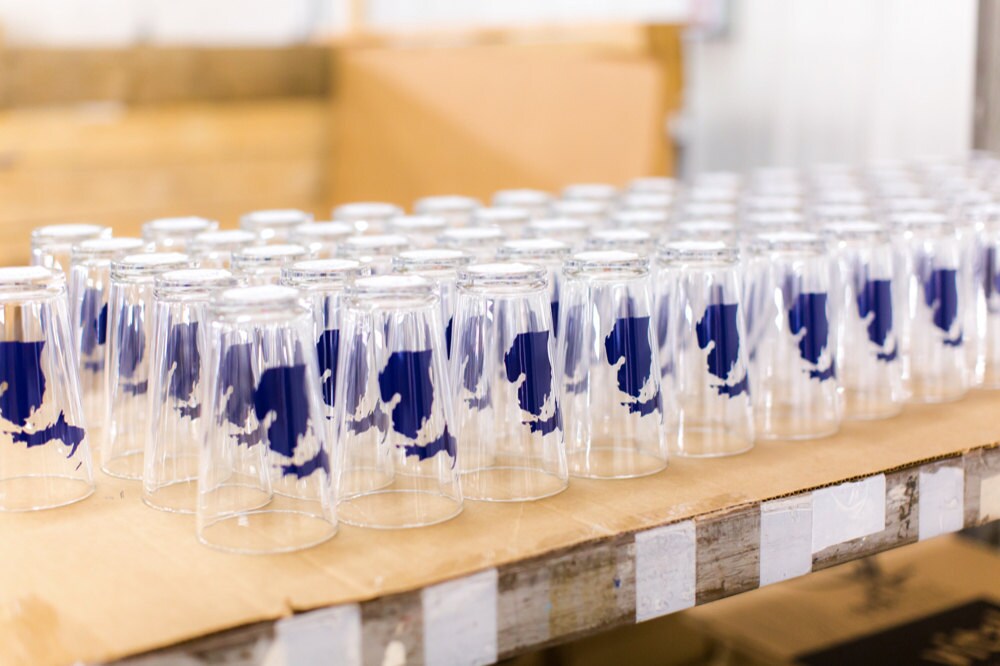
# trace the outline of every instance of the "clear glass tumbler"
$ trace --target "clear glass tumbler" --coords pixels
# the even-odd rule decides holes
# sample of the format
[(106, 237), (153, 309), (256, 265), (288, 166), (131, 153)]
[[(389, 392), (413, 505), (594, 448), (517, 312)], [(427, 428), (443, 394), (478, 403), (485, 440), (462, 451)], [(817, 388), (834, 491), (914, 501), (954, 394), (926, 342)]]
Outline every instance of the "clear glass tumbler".
[(566, 262), (562, 287), (557, 364), (569, 470), (572, 475), (596, 478), (626, 478), (652, 474), (666, 467), (668, 444), (661, 403), (660, 374), (654, 348), (649, 260), (634, 253), (618, 251), (579, 252)]
[(303, 224), (292, 229), (289, 234), (289, 243), (300, 245), (307, 248), (311, 256), (317, 259), (329, 259), (336, 256), (337, 248), (348, 238), (356, 234), (357, 230), (352, 224), (341, 221), (328, 221)]
[(589, 234), (595, 223), (583, 219), (559, 217), (561, 218), (544, 218), (533, 220), (524, 227), (524, 237), (529, 238), (546, 238), (561, 241), (575, 248), (580, 248)]
[(963, 286), (963, 248), (953, 223), (942, 213), (912, 212), (890, 216), (894, 239), (896, 281), (899, 285), (894, 304), (899, 316), (898, 336), (903, 367), (903, 388), (908, 400), (915, 402), (945, 402), (961, 398), (969, 388), (971, 373), (965, 351), (964, 310), (969, 296)]
[(164, 272), (192, 267), (189, 256), (178, 253), (147, 253), (126, 256), (112, 262), (108, 328), (109, 342), (106, 346), (106, 399), (104, 424), (108, 431), (100, 449), (102, 470), (111, 476), (137, 480), (143, 477), (143, 460), (149, 429), (150, 412), (149, 383), (152, 366), (149, 352), (153, 334), (153, 301), (155, 277)]
[(383, 275), (392, 272), (392, 258), (401, 252), (412, 249), (412, 243), (406, 236), (395, 234), (374, 234), (348, 238), (338, 249), (338, 254), (340, 258), (354, 259), (369, 267), (372, 275)]
[(460, 268), (473, 262), (473, 257), (465, 252), (454, 249), (443, 248), (439, 249), (425, 249), (403, 252), (393, 258), (393, 268), (396, 273), (421, 276), (432, 282), (437, 289), (442, 311), (442, 321), (445, 327), (445, 339), (447, 352), (450, 358), (452, 346), (453, 318), (457, 288), (457, 275)]
[(387, 224), (388, 233), (405, 236), (410, 240), (411, 247), (424, 248), (432, 248), (436, 246), (438, 236), (449, 227), (447, 218), (434, 215), (402, 215), (392, 218)]
[(232, 256), (245, 248), (262, 243), (255, 233), (241, 229), (206, 231), (197, 235), (193, 238), (188, 248), (188, 253), (200, 268), (216, 268), (228, 270), (232, 268)]
[(659, 256), (660, 268), (656, 279), (658, 312), (657, 330), (662, 366), (669, 367), (663, 385), (665, 404), (676, 404), (678, 428), (675, 452), (688, 457), (711, 457), (737, 454), (752, 449), (754, 436), (743, 307), (742, 272), (736, 247), (717, 241), (679, 241), (665, 244)]
[(106, 349), (108, 330), (111, 263), (127, 255), (141, 253), (148, 245), (139, 238), (97, 238), (85, 241), (73, 247), (70, 271), (70, 314), (75, 353), (79, 364), (81, 397), (86, 415), (92, 448), (96, 448), (103, 435), (102, 423), (105, 416)]
[(379, 234), (386, 233), (386, 223), (391, 219), (403, 214), (403, 210), (398, 205), (382, 202), (354, 202), (337, 206), (332, 212), (334, 220), (352, 224), (359, 233), (366, 233)]
[(491, 202), (494, 208), (513, 208), (528, 211), (530, 219), (536, 219), (547, 215), (553, 198), (551, 194), (542, 190), (530, 189), (509, 189), (497, 191), (493, 196)]
[(193, 216), (154, 219), (143, 224), (142, 231), (142, 236), (145, 241), (152, 244), (157, 252), (189, 252), (192, 241), (199, 234), (218, 230), (218, 222), (201, 217)]
[(497, 249), (507, 238), (504, 232), (501, 228), (493, 226), (480, 226), (476, 227), (459, 227), (446, 229), (438, 238), (438, 244), (443, 247), (460, 250), (470, 255), (478, 261), (489, 261), (494, 258)]
[(0, 267), (0, 386), (0, 424), (0, 511), (28, 511), (59, 507), (84, 499), (93, 492), (92, 463), (80, 394), (80, 387), (70, 333), (65, 276), (59, 268), (31, 267)]
[(501, 245), (497, 252), (498, 260), (542, 265), (547, 269), (548, 275), (547, 279), (554, 336), (558, 337), (558, 332), (560, 305), (562, 274), (563, 265), (572, 252), (569, 245), (561, 241), (545, 238), (523, 239), (508, 241)]
[(350, 524), (379, 528), (402, 528), (435, 524), (456, 516), (462, 510), (462, 496), (456, 464), (456, 440), (450, 428), (453, 418), (441, 310), (433, 283), (419, 276), (388, 275), (357, 279), (349, 289), (344, 323), (338, 383), (344, 399), (338, 400), (337, 419), (345, 460), (341, 482), (340, 517)]
[(902, 368), (896, 329), (897, 314), (894, 310), (894, 254), (888, 231), (883, 225), (860, 220), (830, 223), (824, 227), (837, 263), (838, 275), (837, 292), (833, 304), (838, 324), (838, 373), (844, 404), (844, 417), (850, 419), (876, 419), (890, 417), (900, 412), (905, 398), (902, 383)]
[(787, 231), (758, 235), (751, 245), (745, 298), (750, 366), (750, 384), (753, 388), (756, 436), (763, 439), (808, 439), (830, 436), (839, 430), (842, 413), (837, 378), (837, 324), (834, 320), (835, 267), (822, 236), (807, 232)]
[(455, 351), (451, 356), (450, 374), (455, 410), (454, 432), (458, 443), (457, 461), (462, 478), (463, 495), (467, 499), (497, 501), (528, 501), (550, 496), (566, 488), (568, 476), (562, 425), (554, 370), (555, 347), (547, 283), (547, 271), (543, 266), (517, 263), (494, 263), (469, 265), (459, 271), (459, 290), (455, 315)]
[(231, 269), (234, 274), (250, 286), (273, 285), (279, 283), (282, 268), (296, 262), (312, 258), (310, 250), (302, 245), (292, 244), (274, 244), (272, 245), (246, 247), (233, 254), (231, 262)]
[(313, 318), (295, 288), (273, 285), (229, 289), (215, 294), (210, 304), (211, 336), (205, 438), (200, 455), (196, 517), (198, 540), (220, 550), (244, 553), (277, 553), (303, 549), (329, 540), (337, 531), (335, 477), (341, 466), (339, 453), (328, 436), (313, 337)]
[(170, 270), (155, 277), (154, 288), (150, 383), (150, 420), (144, 455), (142, 499), (147, 505), (162, 510), (183, 513), (195, 513), (200, 449), (204, 440), (206, 423), (203, 417), (209, 379), (208, 371), (209, 339), (208, 302), (214, 292), (236, 286), (236, 280), (228, 270), (214, 268)]
[(312, 223), (314, 218), (312, 214), (298, 209), (271, 209), (250, 212), (242, 216), (239, 222), (240, 228), (252, 232), (258, 236), (262, 242), (282, 244), (287, 243), (291, 230), (303, 224)]
[(112, 233), (110, 228), (93, 224), (61, 224), (38, 227), (31, 232), (31, 264), (59, 269), (66, 273), (70, 266), (72, 247), (86, 240), (110, 237)]
[(975, 206), (966, 212), (976, 227), (978, 257), (975, 266), (975, 285), (973, 306), (976, 326), (975, 330), (978, 341), (974, 375), (975, 383), (983, 388), (994, 389), (1000, 388), (1000, 203)]
[(471, 222), (474, 212), (482, 205), (480, 201), (474, 198), (460, 195), (440, 195), (424, 197), (416, 201), (414, 205), (414, 213), (422, 215), (432, 215), (445, 217), (451, 226), (468, 226)]

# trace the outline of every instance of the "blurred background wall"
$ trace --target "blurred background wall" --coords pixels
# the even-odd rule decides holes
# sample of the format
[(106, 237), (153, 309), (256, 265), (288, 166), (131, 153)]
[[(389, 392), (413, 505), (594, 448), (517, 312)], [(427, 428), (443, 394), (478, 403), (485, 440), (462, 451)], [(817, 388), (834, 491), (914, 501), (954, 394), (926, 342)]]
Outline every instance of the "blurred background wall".
[(151, 216), (198, 213), (232, 226), (240, 212), (255, 208), (297, 205), (325, 218), (333, 202), (383, 198), (407, 205), (418, 195), (457, 192), (485, 197), (498, 188), (532, 186), (553, 189), (573, 180), (623, 181), (637, 175), (828, 161), (853, 161), (965, 152), (971, 145), (977, 9), (976, 0), (522, 0), (502, 2), (377, 0), (0, 0), (0, 246), (9, 261), (25, 255), (27, 227), (48, 223), (91, 218), (130, 233)]

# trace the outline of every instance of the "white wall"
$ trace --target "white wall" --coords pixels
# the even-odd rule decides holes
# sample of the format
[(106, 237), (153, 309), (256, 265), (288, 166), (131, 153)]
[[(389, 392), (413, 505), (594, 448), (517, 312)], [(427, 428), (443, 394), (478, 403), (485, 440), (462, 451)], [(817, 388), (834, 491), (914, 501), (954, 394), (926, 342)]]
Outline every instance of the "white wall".
[(718, 39), (692, 40), (687, 50), (686, 111), (683, 124), (687, 169), (742, 169), (762, 165), (800, 165), (821, 161), (859, 161), (929, 154), (955, 154), (970, 147), (974, 74), (976, 0), (733, 0), (729, 33)]

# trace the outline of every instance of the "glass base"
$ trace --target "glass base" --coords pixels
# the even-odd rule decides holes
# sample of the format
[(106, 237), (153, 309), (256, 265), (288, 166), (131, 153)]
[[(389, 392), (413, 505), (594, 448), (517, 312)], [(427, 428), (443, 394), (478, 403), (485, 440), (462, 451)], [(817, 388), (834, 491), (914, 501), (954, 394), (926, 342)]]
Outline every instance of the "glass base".
[(197, 482), (194, 478), (189, 480), (182, 480), (160, 486), (152, 490), (144, 489), (142, 498), (144, 503), (152, 508), (163, 511), (187, 514), (195, 513), (197, 501)]
[(50, 509), (69, 505), (89, 497), (94, 491), (94, 484), (76, 477), (44, 475), (24, 475), (0, 480), (0, 511), (20, 512)]
[(317, 545), (331, 539), (337, 532), (336, 524), (324, 517), (301, 511), (265, 509), (238, 513), (223, 517), (198, 529), (198, 539), (203, 544), (223, 551), (245, 554), (270, 554), (296, 551)]
[(600, 479), (622, 479), (646, 476), (657, 473), (667, 467), (666, 455), (659, 456), (639, 451), (634, 447), (612, 446), (591, 446), (590, 448), (567, 451), (567, 461), (570, 474), (577, 477)]
[(879, 420), (893, 417), (901, 413), (903, 406), (902, 402), (895, 402), (885, 399), (877, 398), (869, 394), (846, 390), (844, 394), (844, 418), (850, 420)]
[(755, 413), (756, 435), (758, 439), (769, 440), (805, 440), (825, 438), (834, 435), (839, 431), (840, 425), (839, 421), (830, 420), (808, 419), (803, 418), (801, 413), (807, 406), (772, 407), (763, 416), (759, 411)]
[(568, 478), (532, 467), (512, 466), (496, 466), (478, 470), (462, 472), (461, 480), (464, 499), (478, 501), (509, 502), (532, 501), (555, 495), (565, 490), (568, 485)]
[(750, 451), (753, 447), (753, 441), (744, 436), (707, 426), (701, 427), (685, 426), (679, 435), (675, 449), (671, 452), (681, 457), (696, 458), (706, 458), (723, 457), (737, 455)]
[(355, 526), (382, 529), (412, 528), (432, 525), (446, 521), (458, 515), (462, 509), (461, 500), (440, 493), (423, 490), (401, 489), (384, 489), (341, 499), (338, 505), (338, 516), (342, 522)]
[(104, 473), (117, 478), (132, 480), (141, 480), (143, 476), (144, 453), (141, 449), (136, 451), (129, 451), (102, 461), (101, 468)]

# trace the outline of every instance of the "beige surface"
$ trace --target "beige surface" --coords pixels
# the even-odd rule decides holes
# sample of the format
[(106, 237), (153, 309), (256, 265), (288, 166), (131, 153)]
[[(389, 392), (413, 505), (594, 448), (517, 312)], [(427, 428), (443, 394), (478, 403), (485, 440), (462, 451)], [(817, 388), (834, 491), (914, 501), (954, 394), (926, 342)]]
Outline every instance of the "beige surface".
[(730, 645), (761, 663), (778, 664), (792, 663), (795, 657), (922, 618), (977, 599), (1000, 599), (1000, 557), (980, 544), (953, 536), (916, 544), (882, 554), (873, 559), (873, 568), (865, 570), (853, 563), (687, 611), (681, 615), (685, 624)]
[(311, 550), (283, 556), (243, 557), (214, 552), (195, 543), (192, 518), (153, 511), (141, 504), (138, 485), (101, 476), (95, 496), (68, 509), (32, 514), (0, 515), (0, 664), (65, 663), (73, 659), (100, 660), (136, 653), (214, 631), (301, 610), (399, 592), (617, 532), (636, 530), (742, 503), (766, 499), (997, 442), (1000, 430), (996, 417), (997, 394), (978, 393), (955, 405), (911, 408), (895, 420), (847, 426), (841, 435), (823, 441), (763, 444), (743, 457), (706, 461), (674, 460), (666, 471), (645, 479), (603, 482), (574, 480), (566, 493), (536, 504), (508, 505), (468, 503), (464, 513), (449, 523), (419, 530), (381, 533), (344, 526), (334, 540)]

